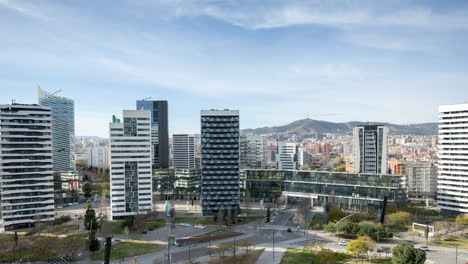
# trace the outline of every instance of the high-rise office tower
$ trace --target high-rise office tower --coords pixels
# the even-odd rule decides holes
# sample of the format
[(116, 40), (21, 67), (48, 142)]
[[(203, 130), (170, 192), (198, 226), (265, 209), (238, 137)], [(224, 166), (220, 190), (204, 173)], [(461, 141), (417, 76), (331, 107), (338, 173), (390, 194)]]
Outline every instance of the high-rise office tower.
[(151, 115), (149, 111), (127, 110), (123, 110), (123, 123), (115, 117), (110, 125), (110, 171), (111, 205), (113, 219), (121, 217), (146, 213), (150, 211), (152, 207), (152, 168), (151, 164), (152, 160), (151, 145)]
[(195, 168), (194, 145), (194, 136), (186, 134), (174, 134), (172, 139), (173, 153), (173, 167), (176, 169), (184, 169)]
[(313, 158), (309, 151), (303, 148), (298, 148), (297, 161), (297, 163), (298, 167), (302, 167), (301, 168), (309, 166), (312, 163), (313, 159)]
[(296, 170), (297, 168), (297, 153), (298, 149), (296, 143), (291, 143), (279, 142), (278, 145), (278, 152), (277, 156), (278, 168), (280, 170)]
[(52, 127), (51, 108), (35, 105), (11, 104), (13, 105), (0, 105), (0, 217), (0, 231), (29, 227), (38, 222), (54, 221), (53, 159), (52, 140)]
[(468, 103), (463, 104), (447, 105), (439, 105), (439, 121), (438, 144), (438, 174), (437, 203), (439, 208), (444, 211), (454, 213), (468, 213), (468, 159)]
[(365, 125), (355, 127), (353, 132), (354, 142), (353, 150), (354, 152), (354, 172), (359, 173), (376, 173), (387, 174), (387, 150), (388, 132), (388, 128), (382, 125)]
[(221, 210), (231, 210), (238, 209), (239, 205), (240, 188), (239, 167), (239, 110), (201, 110), (201, 143), (202, 165), (202, 182), (201, 186), (202, 194), (202, 207), (203, 215), (208, 215), (213, 214)]
[(109, 164), (109, 159), (108, 155), (109, 149), (106, 147), (95, 147), (87, 149), (87, 163), (88, 167), (96, 167), (107, 168)]
[(241, 168), (248, 169), (259, 169), (266, 168), (267, 166), (266, 145), (264, 136), (248, 135), (241, 135), (240, 140), (240, 162)]
[(51, 107), (52, 113), (52, 134), (54, 163), (53, 168), (55, 172), (63, 172), (75, 170), (75, 133), (74, 110), (74, 101), (65, 97), (56, 95), (56, 93), (50, 93), (38, 88), (38, 99), (39, 105)]
[(169, 168), (169, 143), (168, 120), (168, 102), (159, 100), (160, 101), (141, 100), (136, 101), (137, 110), (145, 110), (150, 111), (151, 115), (151, 127), (152, 132), (151, 136), (153, 157), (152, 158), (152, 164), (154, 169), (165, 168)]
[(405, 172), (407, 184), (406, 184), (409, 197), (423, 198), (427, 198), (429, 197), (434, 198), (436, 194), (437, 190), (437, 167), (431, 162), (425, 161), (427, 162), (408, 162), (401, 165), (405, 167)]

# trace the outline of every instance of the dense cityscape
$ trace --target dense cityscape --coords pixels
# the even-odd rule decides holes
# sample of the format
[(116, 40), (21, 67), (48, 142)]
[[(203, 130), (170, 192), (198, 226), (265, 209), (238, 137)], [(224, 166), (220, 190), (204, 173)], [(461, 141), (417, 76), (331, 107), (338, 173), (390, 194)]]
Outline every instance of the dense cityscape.
[(0, 0), (0, 31), (5, 37), (0, 58), (2, 92), (0, 96), (0, 263), (46, 263), (237, 264), (358, 263), (403, 264), (468, 263), (468, 114), (465, 47), (468, 24), (465, 3), (404, 2), (309, 1), (284, 0), (261, 3), (254, 1), (166, 1), (71, 3)]

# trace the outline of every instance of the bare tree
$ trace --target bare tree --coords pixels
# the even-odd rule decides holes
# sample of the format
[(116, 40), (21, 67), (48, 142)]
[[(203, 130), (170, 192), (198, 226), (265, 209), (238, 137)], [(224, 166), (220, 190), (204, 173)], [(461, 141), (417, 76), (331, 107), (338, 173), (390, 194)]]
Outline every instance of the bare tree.
[(250, 191), (248, 190), (245, 191), (244, 203), (244, 207), (246, 215), (247, 216), (249, 215), (250, 203), (251, 198)]

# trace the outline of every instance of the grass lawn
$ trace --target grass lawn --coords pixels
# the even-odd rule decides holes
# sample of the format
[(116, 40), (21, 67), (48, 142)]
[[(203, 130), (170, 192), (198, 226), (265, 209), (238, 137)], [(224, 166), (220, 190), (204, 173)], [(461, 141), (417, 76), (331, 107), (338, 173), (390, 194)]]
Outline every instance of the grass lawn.
[(344, 253), (330, 251), (332, 250), (323, 249), (320, 251), (304, 251), (301, 249), (293, 249), (289, 248), (285, 253), (281, 261), (281, 264), (294, 264), (309, 263), (313, 264), (326, 263), (344, 263), (350, 260), (350, 256)]
[(231, 230), (215, 230), (217, 231), (213, 231), (209, 232), (194, 236), (194, 237), (198, 238), (199, 237), (207, 237), (217, 235), (232, 235), (236, 234), (237, 235), (241, 235), (242, 233), (230, 231)]
[(56, 226), (48, 226), (41, 230), (40, 229), (40, 233), (48, 233), (52, 234), (61, 235), (69, 234), (78, 230), (78, 225), (58, 225)]
[[(215, 223), (212, 216), (208, 217), (176, 217), (176, 220), (175, 218), (176, 223), (184, 223), (197, 224), (209, 226), (212, 225), (217, 225), (216, 221)], [(254, 221), (265, 218), (263, 217), (265, 216), (250, 216), (246, 217), (238, 217), (238, 221), (235, 225), (242, 224)]]
[(457, 244), (459, 248), (462, 249), (468, 249), (468, 237), (464, 236), (466, 237), (452, 237), (444, 241), (440, 241), (433, 243), (429, 244), (435, 246), (444, 247), (455, 248)]
[[(107, 222), (106, 225), (110, 225), (110, 229), (113, 235), (114, 234), (124, 234), (124, 228), (120, 225), (122, 225), (122, 221), (114, 221), (110, 222)], [(163, 219), (157, 219), (154, 221), (146, 222), (145, 225), (145, 229), (148, 230), (152, 230), (163, 227), (166, 225), (166, 221)], [(136, 233), (131, 231), (133, 230), (130, 230), (130, 234), (134, 234)]]
[(112, 234), (123, 234), (124, 232), (124, 228), (121, 226), (122, 222), (122, 221), (114, 221), (110, 222), (106, 222), (105, 225), (109, 225), (111, 230)]
[(234, 260), (234, 256), (227, 256), (223, 258), (214, 259), (203, 263), (210, 264), (232, 264), (236, 263), (241, 264), (247, 264), (256, 263), (257, 260), (263, 252), (263, 248), (259, 250), (253, 250), (249, 251), (249, 253), (236, 254), (236, 258)]
[(263, 219), (266, 217), (264, 216), (250, 216), (246, 217), (238, 217), (239, 221), (237, 224), (242, 224), (252, 222), (258, 220)]
[(151, 230), (151, 229), (155, 229), (163, 227), (167, 224), (166, 223), (165, 219), (157, 219), (157, 220), (150, 222), (146, 222), (145, 227), (146, 225), (146, 229)]
[(315, 256), (312, 252), (305, 252), (304, 253), (302, 249), (294, 249), (288, 248), (283, 256), (283, 257), (280, 263), (283, 264), (292, 264), (313, 263), (318, 263), (318, 262)]
[[(162, 250), (164, 246), (154, 243), (146, 241), (140, 240), (126, 240), (116, 244), (112, 246), (111, 253), (111, 260), (142, 255)], [(104, 256), (104, 250), (101, 250), (92, 257), (92, 260), (97, 260), (95, 261), (103, 260)]]

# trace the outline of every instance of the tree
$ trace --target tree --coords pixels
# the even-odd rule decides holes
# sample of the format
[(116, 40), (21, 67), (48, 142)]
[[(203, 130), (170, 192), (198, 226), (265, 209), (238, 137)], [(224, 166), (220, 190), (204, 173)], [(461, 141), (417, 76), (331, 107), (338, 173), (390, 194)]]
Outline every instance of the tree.
[(217, 215), (217, 223), (218, 225), (222, 225), (224, 222), (223, 210), (219, 209)]
[(97, 239), (95, 235), (95, 231), (91, 231), (89, 237), (88, 241), (89, 245), (89, 250), (94, 253), (100, 249), (100, 243), (98, 239)]
[(426, 239), (426, 246), (428, 245), (429, 231), (429, 227), (427, 224), (424, 231), (424, 235)]
[(408, 223), (411, 219), (411, 214), (407, 212), (401, 211), (399, 211), (388, 215), (388, 221), (393, 224), (402, 225), (404, 225)]
[[(137, 214), (134, 218), (133, 224), (130, 228), (137, 232), (143, 232), (146, 226), (145, 223), (145, 216), (141, 214)], [(172, 218), (171, 219), (172, 221)]]
[(130, 232), (130, 231), (128, 226), (125, 226), (123, 232), (124, 230), (124, 233), (127, 238), (127, 240)]
[(402, 243), (393, 248), (392, 253), (393, 254), (392, 261), (393, 264), (422, 264), (425, 262), (426, 258), (426, 253), (420, 249), (414, 248), (414, 246), (408, 243)]
[(91, 206), (91, 204), (88, 200), (87, 205), (87, 209), (85, 214), (84, 223), (86, 229), (89, 230), (95, 230), (99, 227), (98, 226), (96, 218), (95, 211)]
[(346, 251), (350, 252), (350, 254), (354, 256), (359, 257), (366, 253), (368, 251), (367, 244), (366, 242), (359, 240), (352, 240), (347, 246)]
[(346, 216), (346, 213), (342, 210), (339, 208), (331, 208), (328, 212), (327, 216), (329, 221), (332, 222), (336, 222)]
[(244, 207), (247, 218), (249, 214), (250, 204), (251, 197), (250, 195), (250, 191), (248, 190), (245, 191), (244, 203)]
[(357, 240), (362, 241), (366, 244), (367, 251), (366, 251), (368, 254), (369, 259), (370, 257), (369, 252), (373, 251), (375, 249), (376, 243), (373, 239), (366, 235), (367, 236), (362, 236), (357, 239)]
[(216, 246), (216, 252), (220, 257), (224, 257), (225, 256), (225, 252), (232, 247), (230, 246), (232, 245), (226, 244), (220, 244)]
[(369, 251), (371, 251), (375, 248), (376, 244), (375, 240), (374, 240), (368, 236), (366, 235), (364, 236), (359, 237), (356, 239), (364, 242), (365, 242)]
[(250, 249), (251, 249), (253, 245), (252, 242), (248, 241), (242, 241), (244, 242), (240, 242), (239, 245), (242, 248), (247, 252), (245, 253), (248, 253)]
[(88, 182), (84, 182), (82, 189), (84, 194), (84, 196), (87, 200), (88, 199), (91, 197), (91, 190), (92, 192), (91, 184)]

